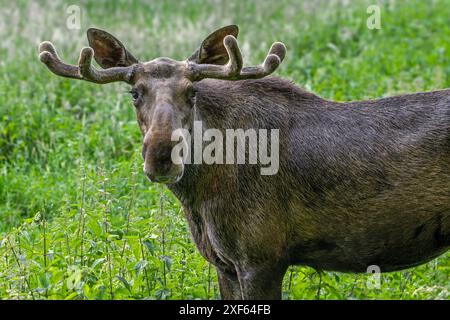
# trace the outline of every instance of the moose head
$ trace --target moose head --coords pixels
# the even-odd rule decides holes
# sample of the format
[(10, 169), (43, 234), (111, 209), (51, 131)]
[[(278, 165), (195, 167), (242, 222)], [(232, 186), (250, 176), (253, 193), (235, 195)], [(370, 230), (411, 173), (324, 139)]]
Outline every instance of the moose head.
[[(252, 67), (243, 67), (243, 61), (237, 41), (238, 27), (233, 24), (217, 30), (208, 36), (191, 56), (183, 62), (164, 57), (157, 58), (148, 62), (141, 62), (130, 53), (119, 40), (107, 32), (92, 27), (86, 32), (90, 46), (81, 50), (78, 66), (66, 64), (59, 58), (55, 48), (50, 42), (42, 42), (39, 48), (40, 60), (56, 75), (102, 84), (121, 81), (131, 84), (130, 93), (135, 107), (138, 121), (143, 137), (142, 153), (144, 160), (144, 170), (150, 181), (165, 183), (175, 183), (182, 177), (184, 169), (182, 161), (173, 161), (171, 154), (172, 149), (177, 142), (171, 139), (173, 131), (182, 128), (190, 130), (192, 123), (192, 110), (195, 105), (196, 92), (193, 84), (206, 78), (228, 80), (259, 79), (271, 74), (282, 63), (286, 50), (282, 43), (277, 42), (272, 45), (266, 58), (260, 66)], [(93, 59), (105, 70), (98, 70), (91, 64)]]

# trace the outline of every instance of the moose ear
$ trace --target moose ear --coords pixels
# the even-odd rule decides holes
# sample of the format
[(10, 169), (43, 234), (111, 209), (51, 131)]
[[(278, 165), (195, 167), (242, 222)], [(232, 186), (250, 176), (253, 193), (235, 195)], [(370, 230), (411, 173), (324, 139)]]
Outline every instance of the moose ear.
[(226, 49), (223, 43), (224, 38), (228, 35), (232, 35), (237, 38), (239, 31), (238, 26), (234, 25), (230, 25), (219, 29), (215, 31), (205, 38), (201, 45), (188, 60), (194, 62), (198, 64), (210, 64), (223, 65), (227, 63), (229, 59)]
[(131, 53), (126, 50), (124, 46), (120, 41), (110, 34), (102, 30), (91, 28), (87, 32), (87, 36), (89, 43), (90, 47), (94, 49), (94, 58), (99, 65), (103, 68), (106, 69), (114, 67), (126, 67), (138, 63), (138, 61)]

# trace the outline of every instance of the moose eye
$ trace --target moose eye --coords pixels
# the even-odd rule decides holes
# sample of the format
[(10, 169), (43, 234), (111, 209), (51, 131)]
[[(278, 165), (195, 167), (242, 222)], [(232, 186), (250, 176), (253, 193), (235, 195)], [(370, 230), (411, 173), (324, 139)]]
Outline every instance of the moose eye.
[(133, 101), (135, 101), (139, 98), (139, 94), (138, 92), (134, 90), (130, 90), (129, 93), (131, 94)]

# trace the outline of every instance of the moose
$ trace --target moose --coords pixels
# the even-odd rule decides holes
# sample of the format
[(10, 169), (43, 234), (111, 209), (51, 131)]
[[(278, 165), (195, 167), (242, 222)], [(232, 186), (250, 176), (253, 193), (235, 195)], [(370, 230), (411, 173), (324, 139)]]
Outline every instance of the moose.
[[(204, 258), (216, 267), (222, 299), (280, 299), (283, 276), (290, 265), (305, 265), (320, 270), (360, 273), (375, 265), (383, 272), (395, 271), (423, 264), (446, 252), (450, 246), (450, 90), (410, 94), (367, 101), (337, 102), (325, 99), (302, 89), (286, 80), (271, 75), (285, 58), (286, 48), (281, 42), (273, 43), (263, 63), (255, 67), (245, 67), (237, 41), (238, 27), (231, 25), (219, 29), (208, 36), (191, 56), (182, 62), (163, 57), (142, 63), (130, 53), (118, 39), (103, 30), (92, 28), (86, 32), (90, 47), (82, 48), (78, 65), (70, 65), (62, 62), (50, 41), (40, 44), (40, 59), (55, 75), (103, 84), (119, 81), (128, 82), (143, 140), (142, 153), (145, 173), (151, 181), (166, 184), (182, 204), (194, 242)], [(171, 156), (174, 144), (172, 133), (178, 129), (192, 130), (193, 121), (201, 121), (204, 129), (215, 128), (221, 131), (234, 128), (279, 129), (279, 171), (272, 175), (260, 175), (260, 164), (195, 164), (175, 163)], [(92, 57), (102, 68), (92, 66)]]

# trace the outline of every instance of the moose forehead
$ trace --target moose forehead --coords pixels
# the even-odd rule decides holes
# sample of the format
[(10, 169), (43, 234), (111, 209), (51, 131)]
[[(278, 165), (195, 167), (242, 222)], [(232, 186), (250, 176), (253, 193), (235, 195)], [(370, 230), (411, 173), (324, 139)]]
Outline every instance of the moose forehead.
[(174, 60), (166, 57), (161, 57), (142, 64), (137, 73), (139, 79), (140, 78), (165, 79), (184, 76), (186, 68), (186, 63)]

